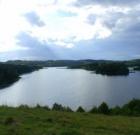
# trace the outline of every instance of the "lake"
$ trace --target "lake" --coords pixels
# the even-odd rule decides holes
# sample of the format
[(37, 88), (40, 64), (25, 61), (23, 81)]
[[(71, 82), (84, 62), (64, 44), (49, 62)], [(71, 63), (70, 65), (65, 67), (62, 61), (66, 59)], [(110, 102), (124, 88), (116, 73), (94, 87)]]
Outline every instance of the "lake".
[(53, 67), (49, 68), (46, 68), (21, 76), (21, 79), (9, 87), (4, 89), (0, 90), (0, 105), (17, 106), (22, 104), (26, 104), (30, 106), (35, 106), (37, 103), (43, 106), (47, 105), (51, 107), (55, 102), (70, 107), (75, 110), (78, 106), (82, 106), (86, 109), (90, 109), (92, 107), (96, 105), (97, 106), (103, 102), (103, 101), (107, 102), (110, 106), (121, 105), (127, 102), (133, 98), (140, 98), (140, 72), (130, 73), (129, 76), (105, 76), (81, 69), (74, 69), (58, 68)]

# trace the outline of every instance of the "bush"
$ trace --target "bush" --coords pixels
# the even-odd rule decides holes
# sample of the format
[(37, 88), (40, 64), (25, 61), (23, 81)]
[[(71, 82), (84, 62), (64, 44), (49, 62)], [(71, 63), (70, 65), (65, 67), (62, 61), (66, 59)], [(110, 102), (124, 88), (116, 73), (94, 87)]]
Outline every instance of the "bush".
[(12, 117), (8, 117), (7, 119), (6, 117), (4, 124), (6, 125), (10, 125), (15, 123), (15, 121)]

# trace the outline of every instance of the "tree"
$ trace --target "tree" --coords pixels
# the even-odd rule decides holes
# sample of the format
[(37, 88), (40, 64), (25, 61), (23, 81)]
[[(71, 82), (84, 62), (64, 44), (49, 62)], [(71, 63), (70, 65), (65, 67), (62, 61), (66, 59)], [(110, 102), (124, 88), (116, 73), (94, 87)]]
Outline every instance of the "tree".
[(116, 115), (122, 114), (121, 113), (121, 108), (119, 106), (115, 106), (115, 107), (111, 109), (111, 114)]
[(140, 100), (138, 99), (134, 99), (132, 100), (127, 104), (125, 104), (122, 108), (124, 114), (129, 115), (140, 115)]
[(85, 112), (85, 111), (80, 105), (77, 110), (77, 112)]
[(96, 107), (94, 107), (88, 112), (93, 113), (98, 113), (98, 108)]
[(52, 108), (52, 110), (59, 111), (64, 111), (64, 107), (62, 105), (55, 103)]
[(98, 112), (101, 113), (105, 114), (109, 114), (109, 109), (108, 105), (104, 102), (98, 107)]

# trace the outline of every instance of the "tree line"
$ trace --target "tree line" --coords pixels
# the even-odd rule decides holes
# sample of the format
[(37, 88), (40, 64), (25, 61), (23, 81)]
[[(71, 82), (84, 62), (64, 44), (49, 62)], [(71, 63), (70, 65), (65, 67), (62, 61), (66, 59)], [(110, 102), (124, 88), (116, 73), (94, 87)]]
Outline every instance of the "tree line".
[[(98, 107), (96, 106), (95, 106), (88, 111), (87, 111), (81, 106), (78, 107), (75, 111), (73, 110), (69, 107), (62, 106), (61, 104), (55, 103), (52, 107), (52, 108), (47, 107), (49, 106), (40, 106), (39, 104), (34, 108), (39, 108), (44, 109), (48, 111), (56, 111), (71, 112), (88, 113), (96, 114), (113, 115), (119, 115), (136, 116), (140, 116), (140, 99), (132, 99), (132, 100), (128, 102), (129, 103), (123, 105), (122, 107), (118, 106), (117, 106), (110, 108), (107, 103), (104, 102), (99, 105)], [(18, 108), (28, 108), (26, 109), (31, 108), (26, 105), (22, 105)]]
[(129, 74), (129, 70), (126, 64), (122, 62), (94, 62), (96, 63), (91, 63), (87, 64), (87, 63), (80, 65), (72, 66), (68, 67), (73, 69), (77, 68), (80, 68), (92, 71), (95, 71), (95, 73), (105, 75), (127, 75)]
[(23, 65), (16, 65), (10, 64), (0, 63), (0, 88), (6, 87), (6, 86), (11, 84), (12, 83), (16, 81), (20, 78), (20, 75), (27, 73), (29, 73), (40, 68), (39, 66), (35, 66)]

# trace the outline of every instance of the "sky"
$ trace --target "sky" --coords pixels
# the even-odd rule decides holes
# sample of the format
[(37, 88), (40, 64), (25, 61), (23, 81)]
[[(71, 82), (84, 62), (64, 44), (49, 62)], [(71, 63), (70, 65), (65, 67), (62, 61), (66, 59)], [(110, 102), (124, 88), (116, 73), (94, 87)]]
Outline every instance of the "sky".
[(60, 59), (102, 59), (121, 60), (136, 59), (140, 58), (140, 0), (0, 0), (0, 61), (20, 59), (27, 60), (46, 60), (51, 59), (55, 60)]

